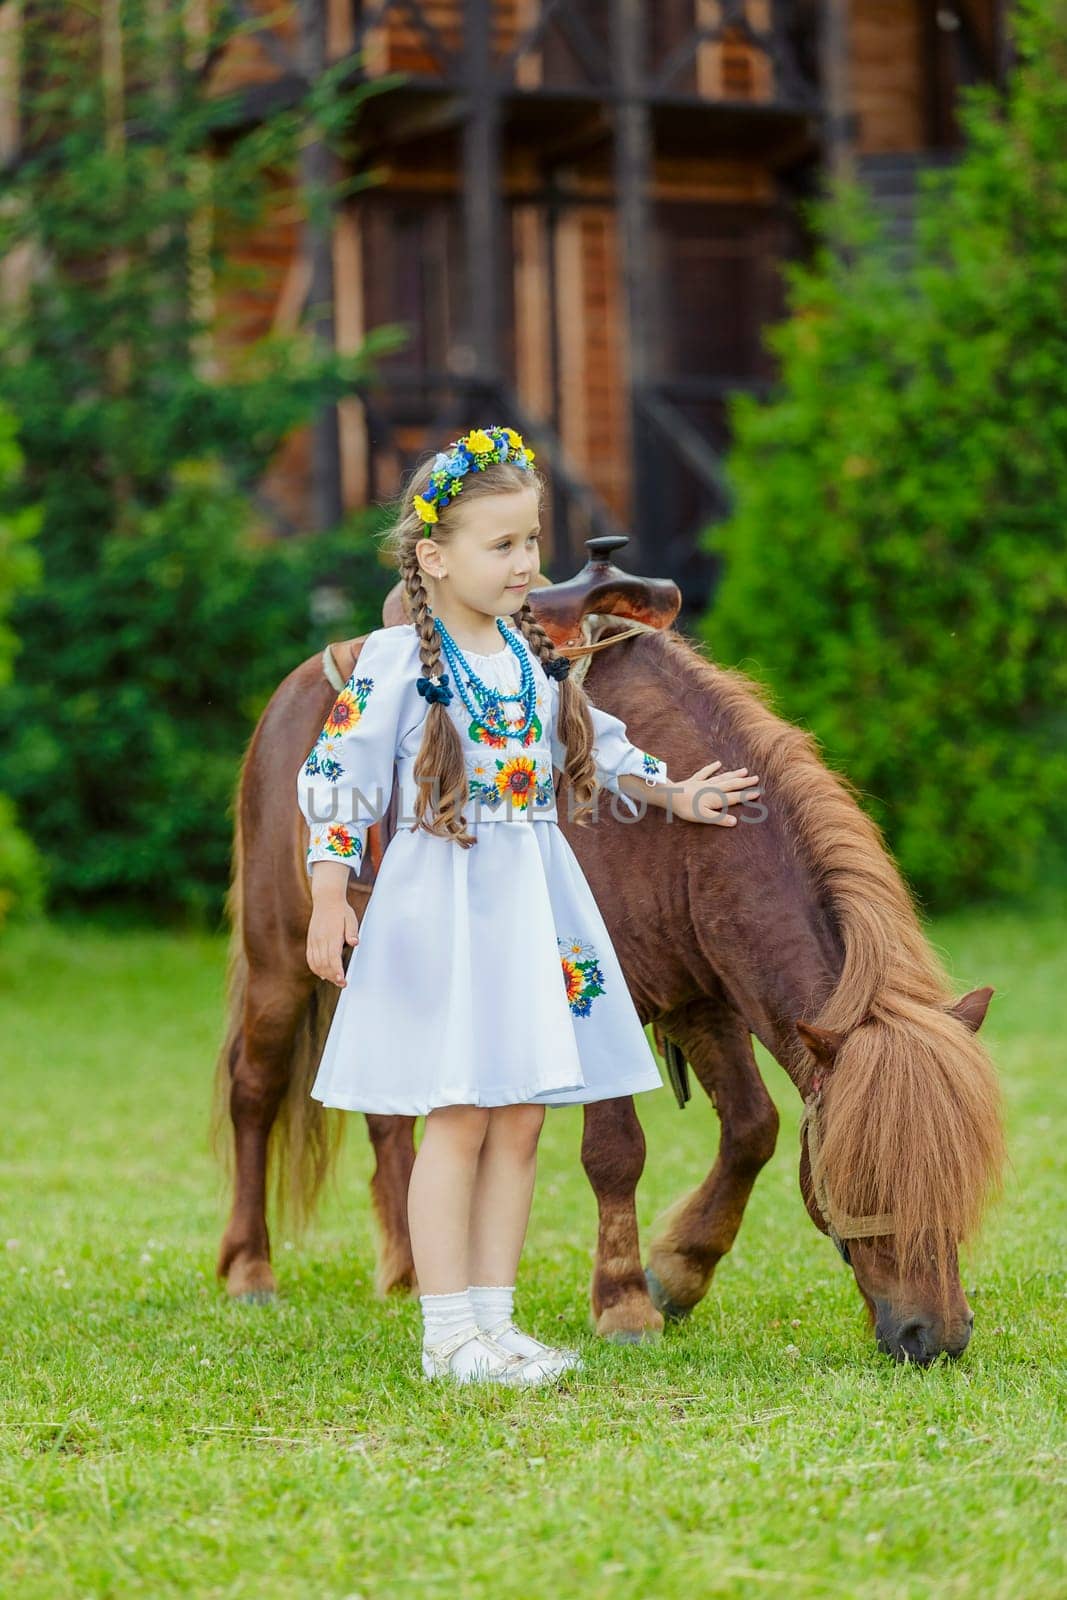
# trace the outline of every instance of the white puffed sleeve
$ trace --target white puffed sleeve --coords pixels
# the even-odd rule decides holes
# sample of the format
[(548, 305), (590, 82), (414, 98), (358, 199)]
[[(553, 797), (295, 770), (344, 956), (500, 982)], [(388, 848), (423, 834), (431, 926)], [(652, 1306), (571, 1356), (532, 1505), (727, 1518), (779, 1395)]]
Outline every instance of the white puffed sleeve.
[(306, 860), (309, 876), (316, 860), (344, 860), (359, 873), (368, 828), (386, 814), (392, 792), (396, 754), (404, 735), (418, 719), (418, 708), (424, 706), (415, 685), (417, 661), (396, 628), (383, 628), (368, 633), (350, 678), (338, 695), (323, 727), (297, 776), (297, 800), (310, 830)]
[[(633, 815), (638, 815), (638, 806), (635, 800), (620, 789), (618, 779), (627, 773), (642, 777), (650, 787), (670, 783), (666, 763), (632, 744), (627, 737), (625, 724), (619, 719), (590, 703), (589, 707), (594, 733), (593, 757), (598, 784), (617, 794), (625, 807)], [(559, 687), (556, 680), (549, 676), (552, 756), (553, 765), (562, 770), (565, 764), (566, 753), (558, 732)]]

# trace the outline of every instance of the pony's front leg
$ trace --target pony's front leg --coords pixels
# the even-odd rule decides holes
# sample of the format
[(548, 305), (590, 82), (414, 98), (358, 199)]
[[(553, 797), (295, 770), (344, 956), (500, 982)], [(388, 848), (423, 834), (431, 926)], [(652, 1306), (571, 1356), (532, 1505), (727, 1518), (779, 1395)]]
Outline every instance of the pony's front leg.
[(710, 1000), (689, 1006), (684, 1014), (664, 1021), (665, 1030), (682, 1048), (719, 1114), (721, 1133), (717, 1159), (705, 1180), (658, 1219), (656, 1236), (650, 1251), (647, 1278), (654, 1302), (670, 1321), (684, 1318), (706, 1293), (718, 1262), (732, 1247), (757, 1175), (774, 1152), (779, 1118), (760, 1076), (749, 1033), (742, 1019), (724, 1003)]
[(599, 1225), (591, 1294), (592, 1313), (597, 1334), (620, 1344), (658, 1338), (665, 1319), (652, 1303), (641, 1264), (635, 1202), (636, 1187), (644, 1167), (646, 1140), (630, 1096), (587, 1103), (585, 1107), (581, 1159), (597, 1200)]

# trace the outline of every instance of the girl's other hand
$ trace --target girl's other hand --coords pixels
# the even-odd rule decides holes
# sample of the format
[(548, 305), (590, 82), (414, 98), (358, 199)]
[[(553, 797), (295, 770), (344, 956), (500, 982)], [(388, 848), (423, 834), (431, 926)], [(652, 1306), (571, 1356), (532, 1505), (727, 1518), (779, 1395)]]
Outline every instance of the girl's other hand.
[(359, 943), (359, 922), (355, 912), (346, 899), (331, 899), (314, 901), (308, 930), (306, 956), (308, 966), (318, 977), (333, 982), (340, 988), (347, 986), (342, 960), (344, 943), (354, 946)]
[(724, 826), (735, 826), (739, 818), (728, 813), (729, 806), (758, 798), (761, 792), (758, 783), (758, 774), (751, 774), (744, 768), (718, 773), (722, 761), (715, 761), (699, 769), (680, 786), (680, 793), (672, 797), (676, 814), (688, 821)]

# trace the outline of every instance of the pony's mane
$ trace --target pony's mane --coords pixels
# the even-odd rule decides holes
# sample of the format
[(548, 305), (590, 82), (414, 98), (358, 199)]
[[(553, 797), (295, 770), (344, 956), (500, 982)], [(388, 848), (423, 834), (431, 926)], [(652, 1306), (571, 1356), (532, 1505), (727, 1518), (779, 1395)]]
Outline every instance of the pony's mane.
[[(999, 1090), (991, 1062), (974, 1033), (948, 1010), (954, 1000), (948, 975), (923, 933), (915, 905), (877, 826), (860, 805), (861, 792), (848, 778), (824, 765), (816, 736), (783, 720), (772, 708), (773, 692), (739, 671), (714, 664), (693, 642), (668, 631), (652, 635), (651, 659), (671, 676), (674, 705), (689, 706), (697, 720), (706, 720), (709, 702), (719, 711), (732, 756), (759, 774), (762, 797), (808, 871), (844, 957), (838, 982), (809, 1023), (846, 1033), (823, 1094), (822, 1151), (828, 1188), (837, 1207), (853, 1215), (895, 1214), (894, 1254), (901, 1274), (947, 1282), (955, 1270), (955, 1245), (974, 1234), (987, 1200), (998, 1185), (1004, 1157)], [(792, 1068), (802, 1090), (809, 1084), (815, 1064), (798, 1036)]]

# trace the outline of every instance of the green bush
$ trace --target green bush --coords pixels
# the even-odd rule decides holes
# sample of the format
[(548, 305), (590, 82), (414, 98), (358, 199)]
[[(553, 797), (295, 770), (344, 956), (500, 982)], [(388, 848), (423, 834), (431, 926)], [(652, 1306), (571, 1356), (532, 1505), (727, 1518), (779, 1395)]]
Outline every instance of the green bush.
[(1063, 871), (1067, 833), (1067, 650), (1067, 144), (1067, 16), (1061, 2), (1054, 10), (1028, 4), (1017, 18), (1019, 60), (1006, 94), (969, 90), (962, 115), (968, 142), (958, 166), (925, 180), (914, 259), (906, 270), (891, 266), (879, 221), (859, 188), (842, 184), (814, 213), (822, 242), (811, 265), (789, 268), (789, 319), (767, 335), (779, 362), (780, 386), (766, 404), (741, 396), (732, 403), (734, 444), (727, 468), (736, 500), (730, 519), (706, 532), (703, 543), (724, 558), (723, 578), (699, 630), (717, 660), (732, 661), (773, 687), (781, 713), (817, 734), (827, 759), (858, 784), (914, 889), (933, 906), (1023, 891), (1044, 874)]
[[(18, 801), (49, 867), (53, 899), (142, 901), (162, 917), (175, 913), (217, 919), (227, 881), (232, 830), (231, 797), (244, 746), (266, 701), (284, 675), (328, 640), (380, 626), (380, 600), (393, 579), (376, 561), (365, 518), (315, 539), (257, 541), (250, 529), (249, 505), (214, 462), (187, 462), (175, 471), (172, 492), (157, 510), (144, 512), (135, 531), (101, 537), (93, 566), (65, 582), (58, 576), (24, 603), (26, 651), (17, 680), (0, 697), (0, 782)], [(312, 615), (315, 593), (325, 587), (360, 598), (358, 609), (342, 604), (327, 622)]]
[[(356, 392), (404, 330), (378, 327), (355, 353), (337, 353), (306, 322), (289, 337), (270, 335), (233, 350), (212, 322), (214, 299), (189, 287), (210, 280), (222, 308), (233, 285), (255, 276), (241, 261), (244, 230), (292, 219), (370, 181), (358, 169), (329, 191), (299, 183), (301, 149), (319, 138), (345, 156), (362, 99), (382, 86), (348, 85), (337, 66), (263, 122), (249, 128), (237, 97), (205, 95), (200, 49), (189, 49), (187, 7), (133, 6), (122, 14), (123, 97), (108, 96), (91, 7), (60, 29), (31, 7), (23, 18), (25, 148), (0, 173), (0, 252), (20, 250), (35, 266), (0, 328), (0, 401), (17, 420), (24, 474), (0, 490), (0, 513), (14, 529), (32, 514), (39, 522), (40, 584), (15, 598), (10, 618), (22, 646), (15, 677), (0, 689), (0, 794), (10, 795), (46, 864), (53, 900), (144, 902), (154, 913), (219, 914), (227, 883), (232, 823), (228, 808), (240, 758), (259, 711), (281, 678), (326, 640), (375, 626), (389, 579), (370, 539), (378, 514), (350, 518), (329, 533), (264, 539), (259, 487), (282, 442), (338, 397)], [(220, 8), (217, 35), (202, 43), (208, 61), (247, 26), (230, 8)], [(315, 590), (329, 585), (342, 599), (330, 616), (313, 615)], [(0, 891), (22, 858), (0, 840)]]
[[(8, 411), (0, 407), (0, 686), (10, 680), (19, 645), (16, 633), (7, 622), (18, 596), (40, 582), (40, 560), (34, 543), (40, 523), (40, 509), (30, 504), (11, 505), (10, 498), (17, 491), (23, 476), (23, 457), (17, 442), (15, 420)], [(0, 793), (0, 927), (11, 914), (24, 915), (38, 911), (42, 903), (38, 858), (29, 838), (17, 827), (15, 809), (7, 795)]]

